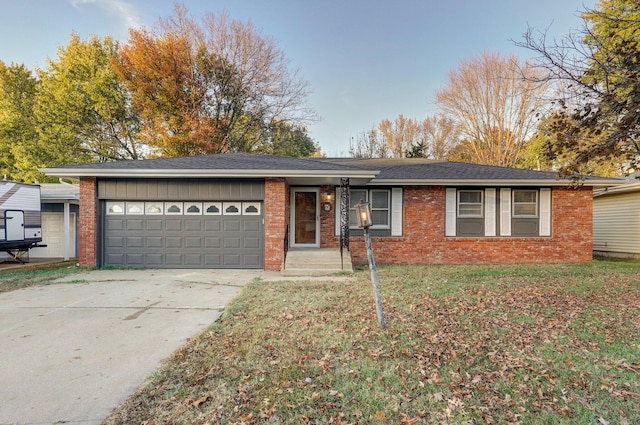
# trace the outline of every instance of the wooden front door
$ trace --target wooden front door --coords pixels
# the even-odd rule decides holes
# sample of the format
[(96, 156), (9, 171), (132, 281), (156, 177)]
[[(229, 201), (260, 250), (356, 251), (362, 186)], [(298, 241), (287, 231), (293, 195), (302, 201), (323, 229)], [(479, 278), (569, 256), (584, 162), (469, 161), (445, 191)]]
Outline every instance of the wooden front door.
[(291, 224), (293, 222), (292, 231), (291, 246), (296, 247), (319, 247), (319, 189), (315, 188), (292, 188)]

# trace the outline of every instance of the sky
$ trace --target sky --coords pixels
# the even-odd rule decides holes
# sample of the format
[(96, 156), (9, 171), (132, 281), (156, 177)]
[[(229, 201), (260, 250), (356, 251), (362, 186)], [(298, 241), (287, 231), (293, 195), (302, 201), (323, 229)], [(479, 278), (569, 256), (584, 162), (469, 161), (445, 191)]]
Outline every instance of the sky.
[[(514, 53), (523, 59), (531, 57), (533, 53), (514, 45), (514, 41), (522, 41), (522, 34), (530, 27), (537, 31), (547, 31), (548, 37), (561, 37), (581, 27), (580, 11), (595, 6), (595, 0), (261, 0), (183, 0), (191, 16), (197, 18), (208, 12), (226, 11), (232, 18), (251, 22), (262, 35), (272, 38), (290, 62), (290, 67), (309, 83), (311, 92), (306, 101), (321, 119), (308, 124), (308, 134), (317, 142), (327, 156), (348, 156), (350, 142), (386, 118), (393, 120), (399, 115), (420, 120), (437, 112), (434, 100), (435, 92), (446, 84), (448, 73), (457, 69), (462, 61), (471, 60), (484, 52), (510, 54)], [(109, 35), (126, 44), (129, 28), (152, 28), (160, 18), (173, 15), (174, 0), (0, 0), (0, 61), (25, 65), (31, 69), (47, 67), (47, 58), (57, 59), (57, 48), (67, 46), (71, 32), (84, 37)]]

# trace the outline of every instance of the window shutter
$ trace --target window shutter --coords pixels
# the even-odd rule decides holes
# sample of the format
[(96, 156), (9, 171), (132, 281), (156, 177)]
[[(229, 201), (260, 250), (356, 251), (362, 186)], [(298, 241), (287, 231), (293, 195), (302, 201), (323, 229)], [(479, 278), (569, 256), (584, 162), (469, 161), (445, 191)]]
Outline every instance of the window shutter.
[(457, 190), (454, 188), (446, 188), (445, 213), (445, 236), (456, 236), (456, 196)]
[(492, 188), (487, 188), (489, 189), (485, 189), (485, 236), (496, 236), (496, 189)]
[(539, 225), (540, 236), (551, 236), (551, 188), (541, 188), (540, 191), (540, 227)]
[(511, 188), (500, 188), (500, 236), (511, 236)]
[(403, 188), (392, 188), (391, 193), (391, 236), (402, 236), (403, 232)]

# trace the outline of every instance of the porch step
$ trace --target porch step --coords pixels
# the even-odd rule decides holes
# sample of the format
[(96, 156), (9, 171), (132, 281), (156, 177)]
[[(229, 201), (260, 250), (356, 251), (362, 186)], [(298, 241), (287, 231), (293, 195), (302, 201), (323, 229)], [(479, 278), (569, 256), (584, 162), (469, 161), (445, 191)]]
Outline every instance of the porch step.
[(339, 249), (328, 248), (322, 249), (297, 249), (289, 250), (286, 257), (285, 267), (281, 271), (282, 276), (325, 276), (341, 272), (353, 272), (350, 254), (347, 250), (343, 251), (343, 256), (344, 266), (343, 268)]

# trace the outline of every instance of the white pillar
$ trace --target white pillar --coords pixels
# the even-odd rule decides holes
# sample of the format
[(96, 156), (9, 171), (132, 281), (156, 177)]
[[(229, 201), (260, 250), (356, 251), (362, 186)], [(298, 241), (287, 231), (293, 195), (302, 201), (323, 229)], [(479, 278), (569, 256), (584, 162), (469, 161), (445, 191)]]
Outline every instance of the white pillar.
[(63, 248), (64, 260), (70, 260), (70, 239), (69, 235), (70, 227), (70, 206), (68, 201), (64, 201), (63, 228), (64, 226), (63, 233)]

